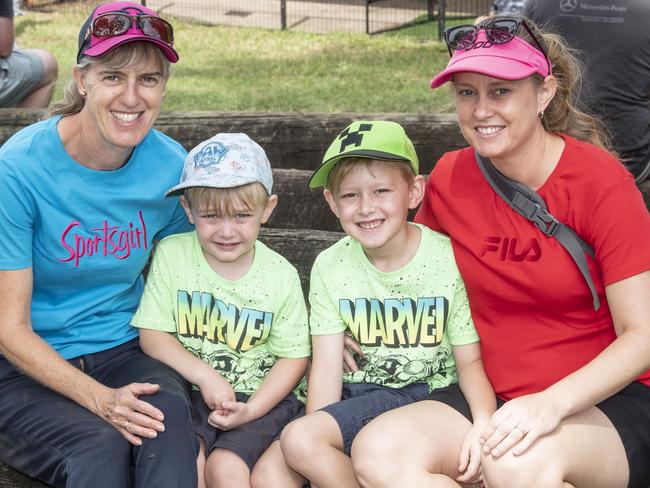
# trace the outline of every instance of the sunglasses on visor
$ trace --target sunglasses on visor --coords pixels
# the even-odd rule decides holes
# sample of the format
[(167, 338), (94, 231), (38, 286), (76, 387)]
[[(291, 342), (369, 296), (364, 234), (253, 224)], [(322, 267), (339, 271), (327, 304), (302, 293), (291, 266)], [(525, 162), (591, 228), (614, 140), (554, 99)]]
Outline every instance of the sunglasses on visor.
[(471, 48), (475, 45), (480, 29), (484, 30), (487, 40), (493, 44), (504, 44), (512, 40), (523, 26), (539, 50), (545, 57), (548, 67), (548, 74), (551, 74), (551, 68), (549, 59), (542, 45), (523, 18), (507, 17), (493, 17), (477, 25), (460, 25), (449, 28), (444, 31), (444, 35), (450, 56), (452, 56), (452, 51), (461, 50), (467, 50)]
[(130, 15), (126, 13), (116, 12), (110, 12), (99, 15), (93, 20), (91, 26), (91, 33), (96, 37), (102, 38), (119, 36), (124, 34), (130, 29), (134, 22), (139, 30), (146, 36), (160, 40), (173, 47), (173, 28), (168, 22), (158, 17), (144, 14)]

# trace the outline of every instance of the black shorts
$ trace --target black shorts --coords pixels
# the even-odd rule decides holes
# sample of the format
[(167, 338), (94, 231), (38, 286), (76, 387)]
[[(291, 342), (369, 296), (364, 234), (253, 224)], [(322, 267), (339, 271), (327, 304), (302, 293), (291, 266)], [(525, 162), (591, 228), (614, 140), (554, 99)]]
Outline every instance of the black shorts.
[(371, 383), (343, 383), (341, 401), (330, 404), (321, 409), (333, 417), (339, 426), (343, 441), (343, 452), (350, 457), (352, 443), (359, 432), (365, 425), (380, 415), (394, 409), (425, 399), (429, 391), (429, 386), (425, 383), (415, 383), (399, 388), (392, 388)]
[[(650, 484), (650, 387), (640, 382), (634, 382), (613, 396), (596, 405), (608, 418), (613, 424), (623, 443), (629, 466), (629, 479), (628, 488), (648, 488)], [(443, 403), (453, 408), (472, 422), (472, 418), (469, 406), (457, 383), (444, 388), (433, 390), (427, 399)], [(506, 402), (497, 398), (497, 407), (501, 407)]]
[[(226, 449), (233, 452), (245, 462), (251, 471), (261, 456), (277, 437), (288, 422), (293, 419), (304, 405), (291, 393), (270, 410), (267, 414), (255, 420), (237, 427), (229, 431), (223, 431), (210, 425), (208, 421), (208, 417), (212, 411), (205, 403), (199, 391), (192, 390), (191, 395), (193, 424), (196, 433), (202, 438), (206, 445), (206, 458), (215, 448)], [(246, 403), (251, 396), (236, 392), (236, 401)]]

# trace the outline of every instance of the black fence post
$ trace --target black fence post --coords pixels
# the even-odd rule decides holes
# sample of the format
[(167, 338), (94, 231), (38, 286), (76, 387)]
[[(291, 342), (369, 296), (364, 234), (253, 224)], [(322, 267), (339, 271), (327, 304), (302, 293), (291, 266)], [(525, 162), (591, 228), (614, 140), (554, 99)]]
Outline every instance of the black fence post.
[(443, 38), (443, 32), (445, 28), (446, 5), (446, 0), (439, 0), (438, 24), (438, 38), (441, 42)]
[(280, 7), (281, 29), (286, 31), (287, 27), (287, 17), (286, 0), (280, 0)]
[(141, 4), (146, 7), (146, 0), (141, 0)]
[(371, 0), (366, 0), (365, 5), (365, 22), (366, 34), (370, 34), (369, 12), (370, 8), (369, 8)]
[(429, 21), (432, 21), (434, 18), (434, 0), (427, 0), (427, 17)]

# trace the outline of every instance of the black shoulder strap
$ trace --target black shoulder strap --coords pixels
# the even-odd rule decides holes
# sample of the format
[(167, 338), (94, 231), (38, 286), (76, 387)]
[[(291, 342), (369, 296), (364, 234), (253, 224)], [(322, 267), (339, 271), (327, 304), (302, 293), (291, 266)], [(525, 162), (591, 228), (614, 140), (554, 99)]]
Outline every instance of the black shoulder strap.
[(476, 161), (481, 171), (492, 188), (513, 210), (535, 224), (545, 235), (556, 238), (570, 255), (578, 267), (586, 282), (592, 294), (594, 309), (598, 310), (600, 306), (600, 301), (587, 265), (586, 254), (594, 256), (593, 250), (573, 229), (559, 221), (548, 212), (545, 202), (535, 191), (501, 174), (493, 165), (489, 158), (485, 158), (475, 151)]

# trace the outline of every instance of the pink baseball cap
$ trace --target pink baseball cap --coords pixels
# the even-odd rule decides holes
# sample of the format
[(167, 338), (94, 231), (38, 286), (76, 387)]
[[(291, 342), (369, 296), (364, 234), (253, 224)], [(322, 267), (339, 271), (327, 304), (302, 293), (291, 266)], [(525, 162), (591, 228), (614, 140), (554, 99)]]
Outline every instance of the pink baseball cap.
[(473, 46), (466, 50), (455, 50), (446, 68), (431, 81), (431, 88), (437, 88), (451, 80), (454, 73), (465, 72), (479, 73), (499, 79), (508, 80), (517, 80), (525, 78), (535, 73), (540, 75), (544, 78), (550, 74), (550, 62), (542, 52), (518, 36), (514, 36), (511, 41), (501, 44), (494, 44), (487, 40), (484, 30), (479, 30), (476, 41)]
[[(134, 41), (143, 41), (150, 42), (158, 46), (171, 63), (176, 63), (180, 57), (173, 47), (173, 33), (171, 25), (166, 22), (157, 27), (161, 28), (163, 32), (153, 27), (151, 31), (153, 35), (149, 35), (142, 30), (138, 23), (131, 19), (128, 29), (123, 34), (101, 37), (95, 36), (92, 29), (93, 21), (101, 15), (109, 13), (121, 13), (133, 17), (144, 15), (162, 19), (158, 13), (142, 5), (131, 2), (112, 2), (99, 5), (84, 23), (79, 33), (77, 63), (84, 55), (93, 57), (102, 55), (116, 47)], [(106, 26), (115, 25), (110, 23)]]

